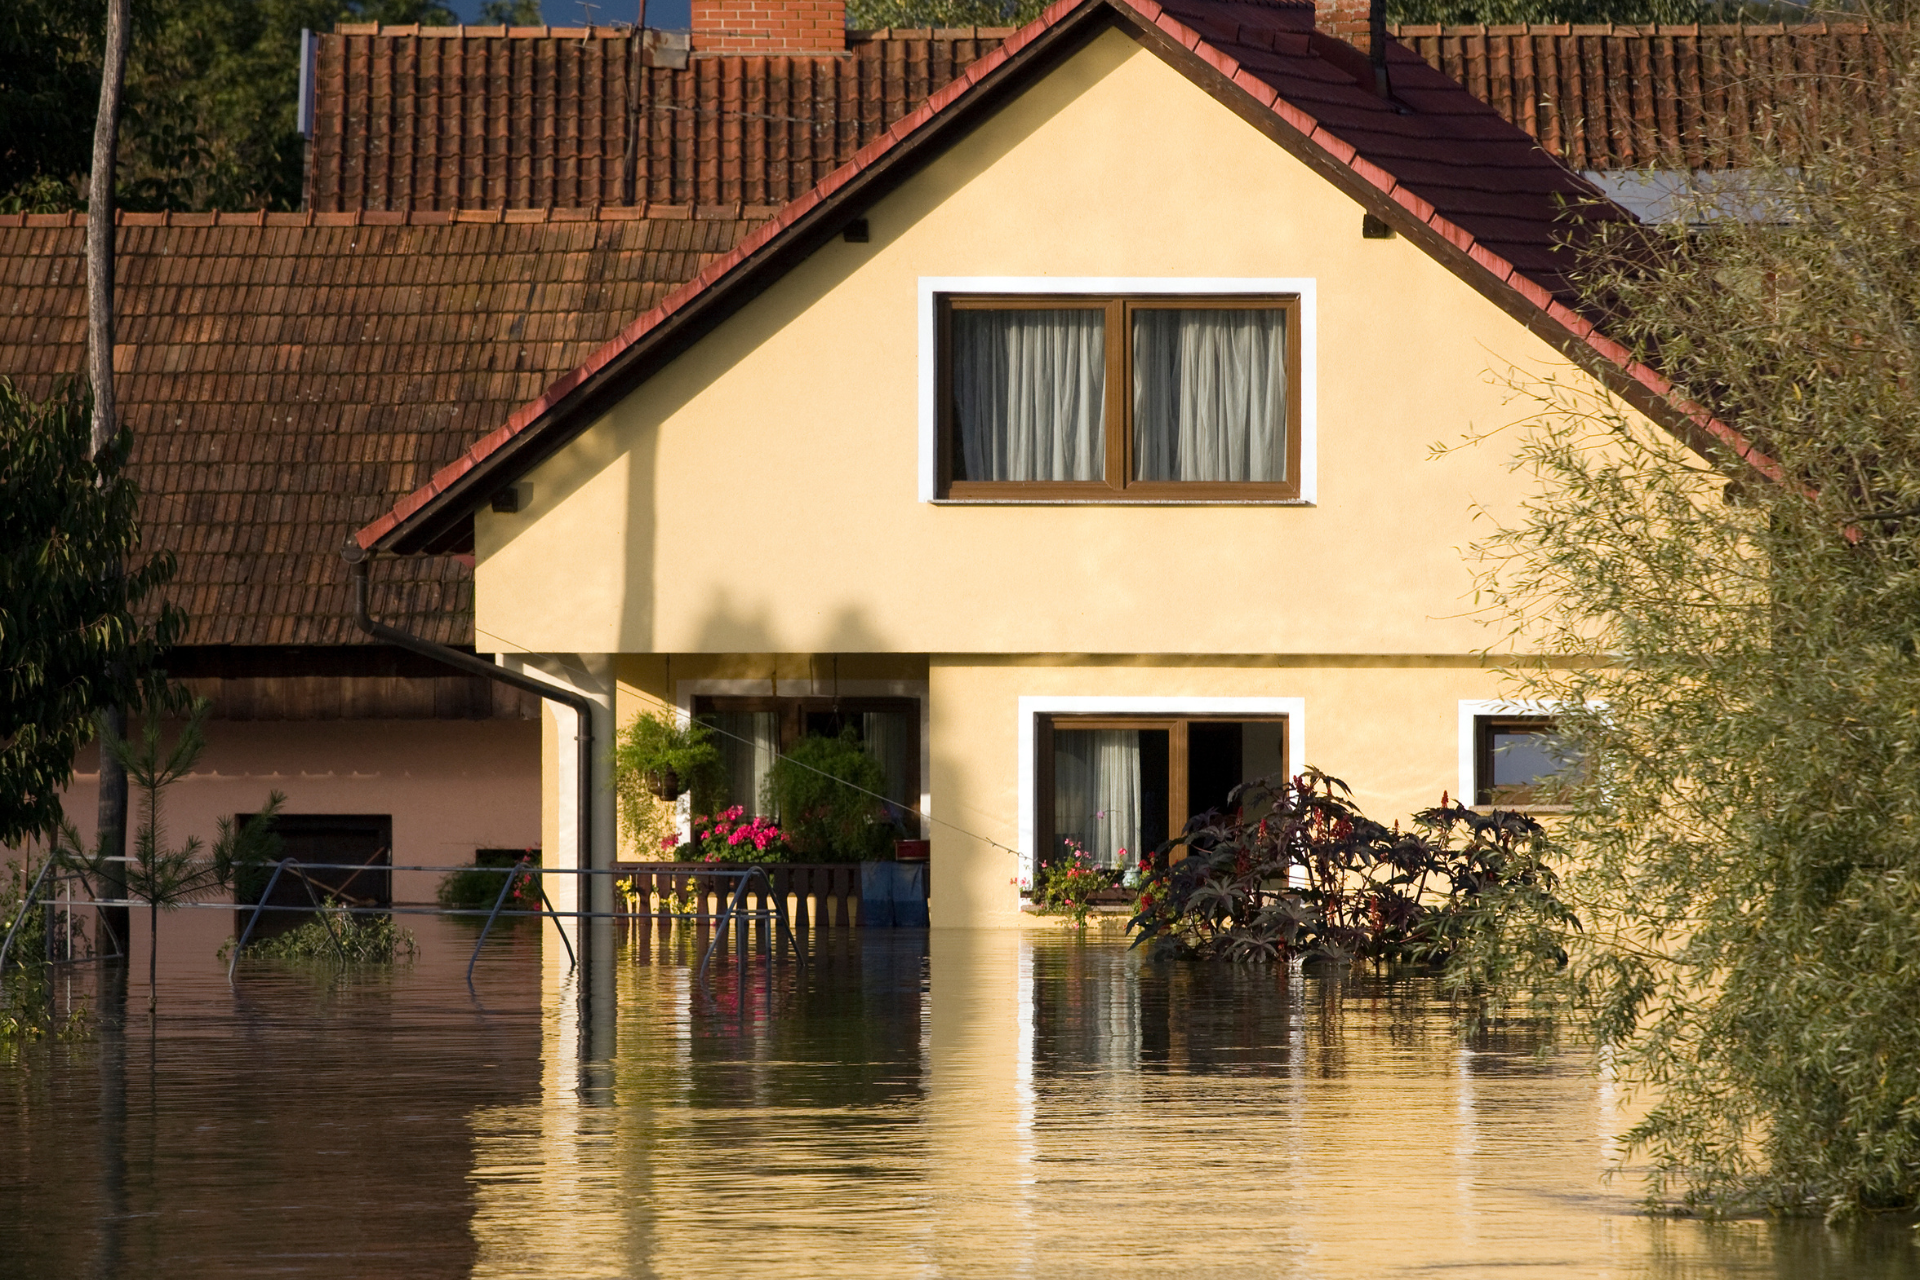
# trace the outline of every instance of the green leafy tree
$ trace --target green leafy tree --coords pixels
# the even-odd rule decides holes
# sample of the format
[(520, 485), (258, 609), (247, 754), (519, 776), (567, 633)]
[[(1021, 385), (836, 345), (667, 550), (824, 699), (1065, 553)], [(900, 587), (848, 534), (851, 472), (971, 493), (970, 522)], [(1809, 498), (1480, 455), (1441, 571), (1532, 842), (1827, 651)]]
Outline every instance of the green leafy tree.
[[(136, 742), (107, 735), (102, 746), (120, 762), (139, 801), (139, 819), (123, 879), (129, 896), (146, 903), (149, 909), (149, 1014), (157, 1008), (157, 941), (159, 913), (202, 898), (276, 857), (280, 845), (272, 824), (286, 797), (275, 790), (253, 822), (240, 823), (224, 817), (217, 821), (217, 836), (210, 851), (197, 835), (176, 846), (170, 845), (163, 806), (167, 790), (193, 770), (206, 745), (204, 728), (209, 706), (204, 700), (196, 704), (169, 746), (164, 741), (162, 716), (149, 715)], [(58, 853), (71, 864), (96, 874), (103, 870), (103, 851), (84, 851), (72, 826), (64, 827)]]
[(98, 9), (54, 0), (12, 0), (0, 10), (0, 212), (59, 211), (78, 207), (78, 177), (86, 172), (91, 152), (91, 121), (97, 101), (100, 72), (96, 52), (99, 39), (73, 11), (82, 6), (98, 19)]
[[(1616, 402), (1561, 381), (1515, 378), (1534, 403), (1517, 462), (1539, 482), (1534, 496), (1480, 547), (1487, 591), (1510, 629), (1497, 649), (1554, 657), (1514, 671), (1516, 695), (1561, 701), (1560, 730), (1588, 762), (1561, 837), (1574, 856), (1563, 886), (1591, 931), (1569, 941), (1569, 984), (1541, 991), (1591, 1015), (1614, 1068), (1649, 1091), (1653, 1108), (1628, 1138), (1654, 1169), (1652, 1194), (1712, 1211), (1759, 1207), (1836, 1216), (1919, 1205), (1920, 1198), (1920, 735), (1920, 182), (1920, 45), (1898, 14), (1873, 14), (1886, 72), (1851, 100), (1825, 95), (1818, 117), (1784, 84), (1777, 130), (1737, 158), (1741, 178), (1695, 192), (1689, 226), (1621, 227), (1594, 247), (1583, 287), (1615, 316), (1609, 330), (1675, 379), (1679, 401), (1702, 407), (1690, 450)], [(1741, 435), (1714, 434), (1706, 412)]]
[(154, 664), (183, 628), (184, 615), (152, 598), (173, 574), (173, 559), (162, 551), (137, 562), (136, 490), (124, 471), (130, 440), (124, 433), (97, 463), (91, 456), (88, 400), (77, 382), (64, 385), (48, 401), (32, 401), (0, 377), (0, 846), (54, 831), (62, 818), (60, 792), (72, 779), (76, 754), (94, 735), (94, 715), (104, 707), (155, 700), (162, 686)]
[(1676, 24), (1735, 20), (1750, 10), (1763, 11), (1767, 6), (1730, 6), (1696, 0), (1388, 0), (1387, 16), (1390, 23), (1461, 25), (1483, 24), (1564, 23)]
[(485, 0), (478, 13), (480, 25), (533, 26), (542, 25), (544, 21), (540, 0)]
[(1045, 9), (1047, 0), (848, 0), (847, 17), (849, 26), (855, 29), (953, 27), (977, 26), (1000, 27), (1019, 26), (1031, 21)]
[[(324, 33), (340, 22), (450, 24), (456, 16), (441, 0), (144, 0), (134, 6), (116, 191), (118, 204), (130, 209), (296, 209), (301, 201), (305, 147), (297, 128), (299, 35), (303, 28)], [(104, 0), (10, 0), (0, 15), (0, 211), (57, 212), (82, 207), (100, 80)]]

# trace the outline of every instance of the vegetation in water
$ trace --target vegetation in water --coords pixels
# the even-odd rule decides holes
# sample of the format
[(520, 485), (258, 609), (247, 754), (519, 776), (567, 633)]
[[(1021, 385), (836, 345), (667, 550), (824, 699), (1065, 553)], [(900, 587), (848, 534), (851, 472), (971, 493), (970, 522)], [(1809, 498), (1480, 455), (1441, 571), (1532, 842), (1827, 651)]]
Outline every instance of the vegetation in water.
[(22, 914), (26, 896), (42, 867), (29, 853), (7, 863), (0, 875), (0, 939), (13, 932), (4, 970), (0, 970), (0, 1056), (21, 1042), (48, 1038), (77, 1039), (88, 1033), (86, 1010), (79, 1006), (62, 1013), (56, 1004), (52, 965), (48, 959), (50, 941), (57, 950), (61, 938), (76, 929), (76, 921), (60, 910), (49, 912), (38, 905)]
[[(472, 910), (476, 909), (491, 910), (498, 901), (507, 877), (518, 862), (526, 862), (536, 869), (539, 862), (539, 850), (528, 849), (509, 861), (479, 862), (474, 866), (449, 873), (442, 878), (436, 890), (436, 899), (441, 906), (450, 909)], [(541, 887), (536, 870), (515, 877), (502, 910), (542, 910)]]
[(1674, 382), (1673, 402), (1698, 408), (1657, 430), (1624, 404), (1570, 382), (1515, 369), (1510, 380), (1524, 401), (1516, 459), (1536, 491), (1518, 512), (1488, 513), (1498, 530), (1479, 544), (1482, 595), (1505, 630), (1494, 651), (1552, 655), (1511, 671), (1515, 696), (1561, 703), (1559, 730), (1590, 763), (1559, 837), (1570, 853), (1565, 891), (1590, 929), (1566, 940), (1573, 961), (1554, 983), (1489, 967), (1487, 978), (1589, 1020), (1619, 1078), (1649, 1094), (1652, 1109), (1626, 1136), (1658, 1203), (1692, 1210), (1808, 1212), (1837, 1217), (1920, 1206), (1920, 733), (1920, 181), (1920, 33), (1905, 10), (1869, 10), (1880, 73), (1850, 96), (1822, 95), (1817, 119), (1784, 85), (1776, 130), (1743, 142), (1740, 185), (1683, 189), (1685, 225), (1618, 227), (1591, 247), (1581, 283), (1591, 305), (1612, 315), (1609, 331)]
[(1442, 963), (1492, 945), (1487, 934), (1514, 941), (1528, 935), (1544, 943), (1526, 962), (1556, 970), (1566, 959), (1552, 929), (1527, 934), (1512, 925), (1523, 918), (1575, 930), (1579, 923), (1558, 896), (1544, 830), (1526, 815), (1502, 812), (1483, 814), (1447, 802), (1419, 814), (1411, 831), (1383, 825), (1358, 812), (1344, 783), (1311, 769), (1296, 778), (1250, 781), (1232, 791), (1226, 809), (1198, 815), (1159, 852), (1161, 860), (1182, 844), (1186, 856), (1145, 874), (1140, 910), (1128, 926), (1158, 952), (1243, 961)]
[[(391, 915), (356, 913), (334, 901), (328, 903), (294, 929), (262, 941), (249, 941), (245, 954), (249, 958), (287, 961), (362, 964), (390, 964), (415, 958), (419, 947), (412, 932), (396, 925)], [(235, 941), (230, 937), (218, 953), (221, 960), (229, 958)]]
[(835, 737), (808, 735), (774, 761), (767, 783), (767, 799), (793, 849), (794, 860), (812, 862), (887, 859), (901, 830), (888, 819), (884, 797), (887, 781), (883, 766), (865, 750), (851, 725)]
[[(272, 791), (257, 820), (247, 823), (219, 818), (216, 838), (210, 850), (197, 835), (174, 847), (166, 831), (164, 804), (167, 790), (190, 773), (206, 745), (204, 729), (210, 706), (202, 699), (167, 745), (161, 715), (149, 713), (137, 744), (105, 733), (101, 744), (125, 769), (131, 791), (138, 795), (139, 814), (130, 857), (122, 872), (129, 897), (146, 902), (149, 910), (149, 1014), (157, 1007), (157, 945), (160, 913), (203, 898), (278, 856), (279, 844), (272, 821), (286, 798)], [(54, 854), (99, 884), (108, 866), (102, 849), (84, 850), (75, 829), (69, 823), (61, 828)]]
[(726, 776), (721, 753), (712, 728), (698, 721), (680, 722), (673, 712), (661, 710), (640, 713), (620, 731), (614, 750), (614, 776), (622, 829), (634, 846), (647, 851), (660, 846), (671, 835), (677, 845), (678, 813), (675, 803), (680, 795), (689, 794), (695, 811), (712, 813), (725, 793)]
[(124, 471), (132, 440), (125, 431), (102, 461), (91, 458), (91, 406), (82, 383), (66, 382), (45, 401), (32, 400), (0, 376), (0, 848), (53, 833), (63, 817), (58, 795), (72, 780), (75, 757), (95, 733), (95, 715), (105, 707), (155, 701), (162, 681), (154, 665), (182, 628), (183, 615), (152, 597), (173, 576), (173, 559), (162, 552), (140, 561), (136, 490)]

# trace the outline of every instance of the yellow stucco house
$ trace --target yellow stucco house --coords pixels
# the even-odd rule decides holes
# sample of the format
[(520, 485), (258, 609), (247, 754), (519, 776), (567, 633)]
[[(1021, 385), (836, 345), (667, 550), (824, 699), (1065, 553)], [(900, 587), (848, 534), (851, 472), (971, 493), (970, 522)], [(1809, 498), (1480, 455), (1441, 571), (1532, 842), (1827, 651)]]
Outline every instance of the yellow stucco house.
[[(1597, 378), (1676, 430), (1660, 381), (1584, 320), (1566, 280), (1568, 238), (1620, 213), (1491, 110), (1396, 45), (1381, 60), (1316, 28), (1311, 6), (1214, 0), (1062, 0), (898, 125), (350, 542), (348, 555), (471, 554), (476, 567), (476, 642), (501, 664), (564, 688), (584, 712), (547, 704), (544, 808), (548, 865), (608, 865), (618, 851), (604, 747), (617, 726), (647, 707), (713, 716), (744, 799), (774, 753), (800, 733), (852, 727), (884, 765), (901, 811), (930, 838), (934, 926), (1015, 925), (1034, 860), (1070, 837), (1111, 863), (1149, 846), (1244, 778), (1311, 763), (1352, 783), (1364, 809), (1384, 819), (1495, 787), (1488, 745), (1530, 727), (1501, 705), (1488, 634), (1469, 614), (1472, 506), (1511, 509), (1525, 486), (1498, 446), (1431, 458), (1431, 443), (1510, 420), (1492, 369), (1508, 361)], [(576, 713), (600, 747), (574, 751)]]

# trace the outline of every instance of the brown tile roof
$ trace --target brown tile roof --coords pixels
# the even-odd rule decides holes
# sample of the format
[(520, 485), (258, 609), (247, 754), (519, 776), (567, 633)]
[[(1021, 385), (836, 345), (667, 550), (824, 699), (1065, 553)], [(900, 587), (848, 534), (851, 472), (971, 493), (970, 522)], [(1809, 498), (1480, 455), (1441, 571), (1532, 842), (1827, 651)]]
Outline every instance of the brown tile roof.
[(479, 498), (585, 427), (594, 408), (632, 388), (685, 344), (802, 257), (855, 209), (878, 198), (930, 150), (936, 154), (1029, 77), (1110, 22), (1117, 22), (1275, 141), (1411, 239), (1521, 321), (1604, 376), (1632, 401), (1688, 433), (1709, 433), (1746, 448), (1725, 426), (1666, 400), (1667, 384), (1581, 315), (1568, 276), (1570, 245), (1591, 223), (1626, 217), (1496, 113), (1402, 47), (1390, 48), (1395, 102), (1376, 95), (1365, 55), (1311, 28), (1310, 6), (1203, 0), (1058, 0), (1039, 19), (1010, 37), (809, 193), (673, 293), (355, 537), (362, 548), (407, 551), (461, 546), (464, 524)]
[[(345, 534), (390, 506), (715, 257), (732, 249), (767, 210), (653, 208), (644, 216), (502, 215), (123, 215), (119, 244), (116, 364), (123, 415), (134, 433), (147, 545), (173, 549), (181, 568), (172, 594), (191, 616), (190, 644), (323, 645), (360, 642), (339, 551)], [(84, 369), (83, 228), (66, 215), (0, 216), (0, 371), (41, 394), (57, 376)], [(380, 612), (398, 624), (445, 643), (471, 643), (471, 575), (460, 562), (439, 557), (382, 565)]]
[(1742, 147), (1766, 128), (1783, 95), (1802, 99), (1835, 92), (1843, 84), (1882, 84), (1889, 73), (1864, 24), (1818, 24), (1661, 27), (1533, 25), (1477, 27), (1399, 26), (1397, 38), (1578, 170), (1618, 170), (1661, 166), (1712, 167), (1738, 158)]
[[(345, 26), (320, 40), (309, 206), (320, 210), (573, 207), (629, 203), (627, 146), (634, 136), (631, 200), (782, 204), (801, 195), (1006, 37), (1004, 28), (850, 32), (847, 56), (693, 56), (683, 68), (651, 64), (625, 29)], [(1765, 127), (1776, 95), (1817, 93), (1841, 77), (1881, 75), (1863, 24), (1671, 27), (1533, 25), (1393, 28), (1399, 40), (1576, 169), (1633, 169), (1659, 162), (1701, 167)]]
[[(694, 56), (682, 67), (640, 64), (651, 56), (627, 31), (609, 28), (362, 27), (346, 27), (319, 39), (309, 206), (318, 210), (573, 207), (637, 202), (782, 204), (801, 195), (1009, 34), (995, 29), (852, 32), (846, 55)], [(627, 150), (634, 150), (629, 186)]]

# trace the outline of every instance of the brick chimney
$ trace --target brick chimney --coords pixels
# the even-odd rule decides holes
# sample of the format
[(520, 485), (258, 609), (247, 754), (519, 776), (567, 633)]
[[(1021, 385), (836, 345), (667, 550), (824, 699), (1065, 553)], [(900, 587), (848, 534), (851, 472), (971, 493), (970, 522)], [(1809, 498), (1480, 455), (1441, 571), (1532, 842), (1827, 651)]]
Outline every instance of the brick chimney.
[(1367, 56), (1371, 74), (1361, 79), (1363, 85), (1371, 81), (1370, 87), (1384, 99), (1392, 96), (1387, 60), (1387, 35), (1385, 17), (1385, 0), (1316, 0), (1316, 25), (1318, 29), (1346, 43)]
[(691, 0), (691, 49), (694, 54), (803, 54), (844, 53), (846, 49), (846, 23), (845, 0)]
[(1371, 52), (1372, 46), (1370, 22), (1373, 6), (1370, 0), (1316, 0), (1316, 26), (1322, 31), (1334, 36), (1364, 52)]

